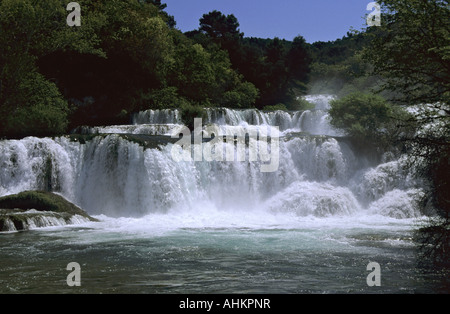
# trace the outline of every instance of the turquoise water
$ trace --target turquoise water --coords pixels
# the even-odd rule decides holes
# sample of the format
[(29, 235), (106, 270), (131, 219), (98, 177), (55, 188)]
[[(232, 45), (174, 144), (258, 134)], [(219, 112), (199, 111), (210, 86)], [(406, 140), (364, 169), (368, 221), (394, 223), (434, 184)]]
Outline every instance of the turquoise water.
[[(0, 269), (0, 293), (131, 293), (135, 294), (188, 293), (296, 294), (311, 293), (446, 293), (447, 274), (427, 273), (417, 267), (416, 251), (411, 239), (411, 231), (415, 224), (414, 220), (397, 220), (379, 216), (369, 217), (314, 218), (270, 217), (243, 220), (224, 216), (205, 220), (201, 219), (183, 220), (170, 215), (155, 215), (138, 219), (97, 217), (103, 222), (75, 226), (47, 228), (17, 233), (4, 233), (0, 235), (0, 249), (2, 257)], [(81, 287), (68, 287), (66, 280), (70, 272), (65, 268), (69, 262), (78, 262), (81, 267)], [(378, 262), (381, 268), (381, 287), (368, 287), (366, 280), (370, 272), (366, 268), (369, 262)]]

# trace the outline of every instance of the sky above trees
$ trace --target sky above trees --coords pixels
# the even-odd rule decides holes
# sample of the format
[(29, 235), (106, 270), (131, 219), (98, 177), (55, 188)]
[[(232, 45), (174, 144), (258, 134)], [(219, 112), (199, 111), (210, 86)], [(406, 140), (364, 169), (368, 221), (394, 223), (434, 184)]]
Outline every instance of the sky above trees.
[(258, 0), (163, 0), (167, 5), (166, 11), (175, 17), (179, 29), (183, 31), (193, 30), (199, 28), (199, 20), (204, 14), (216, 9), (225, 14), (235, 14), (240, 24), (240, 30), (248, 37), (271, 38), (278, 37), (282, 39), (292, 40), (298, 35), (303, 36), (309, 44), (318, 41), (331, 41), (343, 37), (352, 28), (359, 30), (366, 26), (365, 15), (371, 12), (366, 10), (368, 4), (373, 0), (347, 0), (343, 1), (329, 0), (284, 0), (278, 1)]

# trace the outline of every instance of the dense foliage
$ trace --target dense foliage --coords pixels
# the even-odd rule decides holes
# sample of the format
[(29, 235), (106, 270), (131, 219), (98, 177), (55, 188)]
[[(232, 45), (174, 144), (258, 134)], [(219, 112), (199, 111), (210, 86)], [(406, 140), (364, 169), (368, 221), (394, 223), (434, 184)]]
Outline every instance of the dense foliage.
[(143, 109), (167, 107), (180, 107), (187, 104), (202, 106), (253, 107), (260, 91), (232, 67), (227, 51), (216, 46), (199, 44), (174, 28), (175, 24), (174, 18), (164, 12), (165, 5), (158, 1), (120, 0), (96, 1), (80, 0), (82, 27), (69, 27), (66, 23), (67, 14), (65, 0), (1, 0), (0, 5), (0, 113), (2, 117), (0, 136), (17, 137), (29, 135), (50, 135), (61, 134), (81, 124), (111, 124), (128, 122), (130, 113)]
[(256, 107), (260, 109), (268, 105), (283, 103), (288, 109), (293, 110), (301, 108), (301, 104), (298, 100), (298, 96), (304, 94), (309, 77), (311, 59), (309, 46), (301, 35), (297, 37), (291, 42), (277, 38), (272, 39), (246, 38), (239, 28), (239, 22), (233, 14), (227, 16), (217, 11), (213, 11), (201, 17), (199, 29), (186, 34), (198, 43), (208, 47), (218, 47), (226, 51), (230, 58), (232, 68), (242, 75), (245, 80), (256, 86), (260, 93), (256, 101)]
[(336, 128), (346, 131), (348, 135), (360, 141), (366, 141), (372, 143), (380, 143), (384, 142), (386, 137), (392, 136), (392, 126), (394, 110), (390, 104), (385, 99), (378, 95), (358, 93), (354, 93), (339, 99), (333, 100), (331, 103), (330, 115), (332, 118), (330, 122)]
[(184, 34), (175, 28), (176, 20), (164, 11), (166, 5), (157, 0), (118, 0), (98, 1), (80, 0), (82, 27), (68, 27), (67, 22), (66, 0), (1, 0), (0, 5), (0, 113), (3, 119), (0, 128), (0, 136), (19, 137), (30, 135), (44, 136), (62, 134), (80, 125), (103, 125), (129, 122), (130, 113), (146, 109), (226, 106), (232, 108), (262, 107), (282, 103), (290, 110), (301, 108), (302, 103), (297, 97), (306, 91), (310, 60), (305, 40), (299, 36), (292, 42), (276, 39), (270, 40), (248, 39), (238, 30), (239, 23), (233, 15), (226, 16), (216, 10), (201, 17), (199, 30)]

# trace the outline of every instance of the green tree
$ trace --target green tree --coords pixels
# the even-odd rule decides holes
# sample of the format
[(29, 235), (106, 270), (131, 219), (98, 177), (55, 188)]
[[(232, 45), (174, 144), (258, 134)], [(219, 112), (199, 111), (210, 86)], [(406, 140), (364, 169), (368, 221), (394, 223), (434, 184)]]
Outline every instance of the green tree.
[(427, 103), (449, 112), (448, 107), (441, 102), (448, 103), (450, 95), (450, 41), (450, 13), (448, 1), (436, 0), (384, 0), (379, 2), (383, 9), (383, 16), (382, 26), (366, 34), (372, 41), (365, 51), (365, 57), (373, 66), (373, 72), (386, 78), (385, 88), (398, 92), (398, 96), (395, 101), (408, 105), (420, 103)]
[(210, 99), (216, 81), (213, 67), (211, 61), (211, 56), (200, 44), (188, 45), (178, 46), (176, 52), (175, 65), (173, 69), (173, 78), (171, 83), (178, 88), (181, 95), (198, 102), (206, 101)]
[(162, 3), (161, 0), (139, 0), (140, 2), (145, 3), (150, 3), (157, 7), (160, 12), (161, 15), (164, 19), (167, 25), (171, 28), (175, 28), (176, 24), (176, 22), (174, 16), (170, 15), (167, 12), (163, 11), (167, 8), (167, 4)]
[(362, 142), (381, 144), (385, 144), (386, 139), (393, 135), (388, 131), (392, 129), (391, 125), (394, 112), (393, 108), (385, 99), (380, 96), (372, 94), (366, 94), (358, 92), (339, 99), (333, 100), (329, 112), (331, 119), (330, 123), (335, 127), (344, 130), (350, 136)]
[(199, 30), (203, 33), (217, 42), (224, 45), (230, 44), (230, 42), (237, 41), (243, 36), (239, 29), (239, 23), (236, 17), (232, 14), (227, 16), (216, 10), (204, 15), (200, 20), (200, 26)]
[[(31, 0), (5, 0), (0, 2), (0, 114), (3, 120), (0, 129), (2, 135), (14, 136), (37, 135), (56, 133), (61, 133), (67, 124), (67, 105), (53, 83), (47, 82), (38, 73), (37, 61), (41, 58), (51, 54), (57, 50), (72, 50), (84, 53), (102, 54), (97, 46), (97, 37), (92, 35), (90, 26), (81, 30), (74, 30), (66, 25), (67, 11), (60, 0), (47, 0), (43, 1)], [(44, 121), (48, 121), (48, 125), (46, 127)], [(48, 113), (48, 120), (44, 115)]]
[[(395, 92), (396, 96), (393, 100), (397, 103), (410, 106), (415, 105), (423, 109), (416, 108), (414, 118), (410, 120), (417, 130), (414, 136), (402, 138), (410, 145), (410, 155), (423, 177), (429, 180), (432, 186), (430, 197), (431, 202), (438, 211), (443, 221), (439, 226), (433, 226), (434, 230), (441, 230), (441, 235), (425, 238), (425, 247), (439, 248), (427, 253), (428, 256), (435, 256), (448, 263), (450, 212), (450, 184), (448, 179), (450, 150), (450, 38), (450, 13), (448, 1), (438, 0), (379, 0), (382, 10), (382, 25), (366, 35), (371, 39), (371, 43), (365, 50), (365, 57), (373, 66), (373, 73), (382, 76), (386, 80), (383, 88)], [(428, 239), (438, 239), (436, 243), (428, 243)]]
[[(259, 92), (256, 106), (260, 108), (282, 102), (287, 104), (292, 109), (297, 106), (296, 100), (299, 95), (306, 92), (306, 83), (308, 78), (310, 59), (309, 50), (305, 41), (301, 36), (296, 37), (293, 42), (276, 38), (272, 39), (246, 38), (239, 28), (239, 22), (234, 15), (226, 15), (216, 10), (203, 15), (200, 21), (200, 26), (198, 30), (186, 33), (188, 36), (209, 50), (214, 50), (215, 45), (227, 52), (233, 69), (243, 76), (244, 80), (253, 84)], [(239, 103), (236, 91), (227, 91), (224, 103), (230, 103), (233, 98)], [(254, 89), (250, 88), (253, 95)]]
[[(151, 90), (165, 87), (168, 73), (173, 64), (174, 50), (172, 31), (164, 20), (158, 7), (151, 3), (141, 2), (134, 0), (121, 0), (99, 1), (79, 0), (82, 8), (82, 27), (71, 29), (65, 25), (64, 29), (75, 33), (90, 30), (91, 37), (96, 38), (96, 46), (102, 54), (96, 54), (89, 51), (83, 52), (73, 49), (59, 49), (39, 59), (38, 63), (40, 71), (47, 77), (55, 79), (60, 90), (64, 91), (64, 96), (75, 109), (71, 117), (71, 128), (81, 124), (112, 124), (128, 122), (127, 113), (134, 111), (141, 102), (136, 98), (146, 94)], [(90, 43), (85, 40), (80, 40), (81, 44)]]
[(249, 107), (254, 104), (258, 95), (258, 91), (253, 84), (246, 82), (243, 77), (233, 70), (227, 52), (221, 49), (216, 45), (210, 45), (206, 48), (200, 44), (180, 36), (175, 40), (176, 44), (176, 52), (174, 65), (169, 76), (168, 85), (176, 87), (178, 92), (181, 96), (189, 101), (207, 106), (215, 105), (231, 107)]
[(68, 115), (69, 111), (67, 101), (65, 101), (55, 84), (48, 81), (39, 73), (33, 72), (23, 77), (17, 89), (17, 93), (7, 99), (11, 102), (10, 111), (5, 113), (2, 117), (2, 133), (7, 136), (12, 137), (21, 137), (30, 135), (39, 136), (48, 136), (64, 134), (67, 130), (68, 122)]
[(308, 46), (305, 39), (301, 36), (298, 36), (293, 39), (292, 45), (286, 57), (286, 65), (288, 69), (290, 77), (294, 84), (298, 87), (304, 88), (304, 84), (308, 82), (309, 76), (310, 71), (311, 57)]

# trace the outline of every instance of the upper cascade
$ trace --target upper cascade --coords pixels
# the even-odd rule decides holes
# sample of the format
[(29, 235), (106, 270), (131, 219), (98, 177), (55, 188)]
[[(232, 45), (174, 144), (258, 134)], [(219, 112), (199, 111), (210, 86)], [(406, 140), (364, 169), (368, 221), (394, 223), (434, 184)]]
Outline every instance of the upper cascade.
[[(278, 127), (280, 131), (287, 132), (303, 132), (315, 135), (343, 136), (343, 134), (331, 127), (328, 120), (329, 116), (327, 111), (330, 107), (330, 101), (335, 97), (330, 95), (312, 95), (304, 97), (307, 101), (315, 105), (315, 109), (302, 111), (284, 111), (280, 110), (268, 112), (255, 109), (247, 109), (211, 108), (206, 108), (206, 117), (202, 124), (215, 124), (223, 126), (259, 126), (264, 125)], [(98, 128), (93, 128), (91, 133), (136, 133), (138, 129), (145, 134), (168, 135), (177, 128), (173, 125), (181, 125), (181, 114), (179, 110), (175, 109), (166, 109), (162, 110), (149, 110), (140, 112), (134, 115), (132, 120), (133, 126), (118, 126)], [(165, 130), (161, 125), (171, 125), (170, 130), (167, 126)]]

